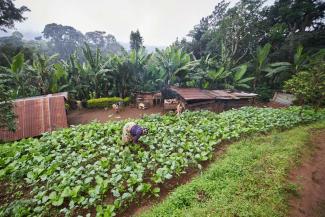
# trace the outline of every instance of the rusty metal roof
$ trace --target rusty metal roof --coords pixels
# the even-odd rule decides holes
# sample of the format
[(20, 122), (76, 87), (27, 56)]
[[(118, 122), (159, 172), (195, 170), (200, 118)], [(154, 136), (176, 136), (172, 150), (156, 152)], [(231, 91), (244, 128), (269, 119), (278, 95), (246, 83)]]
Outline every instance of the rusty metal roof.
[(7, 141), (19, 140), (19, 139), (37, 136), (43, 134), (41, 133), (52, 131), (59, 128), (63, 128), (68, 127), (65, 106), (65, 96), (68, 96), (64, 93), (57, 94), (52, 94), (44, 96), (32, 97), (20, 99), (14, 101), (14, 110), (17, 117), (16, 120), (16, 132), (11, 132), (5, 129), (0, 129), (0, 140)]
[(175, 92), (179, 95), (186, 100), (196, 100), (200, 99), (205, 100), (211, 100), (215, 99), (215, 96), (209, 92), (209, 91), (196, 88), (185, 88), (171, 87), (170, 89)]
[(258, 95), (254, 93), (241, 92), (243, 91), (240, 92), (232, 92), (231, 94), (239, 98), (250, 98), (255, 97)]
[(224, 90), (212, 90), (208, 91), (216, 98), (214, 99), (239, 99), (238, 97)]
[(157, 98), (161, 98), (162, 95), (161, 92), (137, 92), (136, 97), (138, 99), (147, 99), (152, 100)]
[(258, 95), (253, 93), (239, 92), (237, 91), (233, 92), (225, 90), (205, 90), (197, 88), (187, 88), (171, 87), (170, 89), (175, 92), (183, 98), (183, 99), (188, 100), (205, 100), (222, 99), (231, 100), (231, 99), (252, 98)]
[(46, 95), (36, 96), (23, 98), (14, 100), (14, 102), (24, 101), (33, 100), (42, 99), (50, 97), (65, 97), (63, 98), (68, 99), (68, 92), (61, 92), (59, 93), (50, 94)]

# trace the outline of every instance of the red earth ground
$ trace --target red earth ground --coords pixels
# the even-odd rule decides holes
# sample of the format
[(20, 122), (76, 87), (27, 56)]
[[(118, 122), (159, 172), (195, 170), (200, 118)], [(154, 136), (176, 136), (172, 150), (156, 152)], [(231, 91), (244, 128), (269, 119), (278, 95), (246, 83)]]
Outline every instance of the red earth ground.
[[(140, 118), (144, 115), (155, 114), (161, 114), (165, 113), (165, 112), (162, 106), (157, 106), (142, 110), (135, 108), (127, 107), (122, 109), (119, 113), (115, 113), (112, 109), (83, 109), (73, 110), (68, 113), (68, 121), (69, 125), (85, 124), (90, 122), (96, 120), (100, 122), (104, 122), (117, 120), (121, 120), (131, 118), (133, 119)], [(256, 102), (255, 106), (259, 107), (263, 107), (282, 108), (286, 106), (273, 102), (265, 103), (260, 102)]]
[(290, 180), (299, 185), (298, 192), (298, 196), (294, 197), (290, 200), (290, 204), (291, 208), (289, 215), (291, 217), (325, 217), (325, 130), (324, 130), (314, 132), (311, 141), (312, 148), (314, 149), (312, 156), (305, 160), (303, 162), (300, 166), (291, 172), (290, 176)]
[(117, 120), (121, 120), (130, 118), (134, 119), (136, 118), (140, 118), (144, 115), (155, 114), (159, 113), (160, 114), (164, 113), (163, 107), (159, 106), (155, 106), (144, 110), (142, 110), (135, 108), (128, 107), (121, 109), (120, 113), (116, 113), (111, 109), (85, 109), (75, 110), (68, 112), (68, 121), (69, 125), (85, 124), (90, 122), (96, 120), (100, 122), (104, 122)]

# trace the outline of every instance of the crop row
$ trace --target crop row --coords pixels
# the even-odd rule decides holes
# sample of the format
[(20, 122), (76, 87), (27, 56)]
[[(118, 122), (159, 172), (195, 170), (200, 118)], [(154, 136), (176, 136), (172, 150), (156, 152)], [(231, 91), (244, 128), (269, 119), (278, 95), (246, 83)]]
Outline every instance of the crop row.
[[(0, 184), (6, 187), (6, 191), (2, 196), (6, 198), (2, 202), (0, 210), (0, 216), (41, 216), (54, 215), (59, 212), (68, 216), (86, 213), (89, 208), (96, 207), (97, 216), (113, 216), (136, 198), (147, 195), (159, 195), (160, 190), (157, 186), (165, 181), (183, 173), (187, 167), (194, 166), (201, 167), (200, 163), (211, 158), (213, 151), (221, 141), (238, 138), (242, 135), (269, 131), (276, 128), (289, 128), (302, 123), (308, 123), (325, 117), (323, 112), (314, 113), (311, 109), (302, 111), (297, 106), (286, 109), (278, 109), (245, 107), (241, 109), (228, 111), (218, 114), (206, 111), (194, 112), (185, 112), (179, 117), (172, 115), (152, 115), (136, 121), (141, 125), (149, 128), (149, 134), (140, 140), (143, 145), (131, 144), (123, 146), (121, 140), (122, 128), (126, 121), (107, 123), (103, 124), (97, 123), (82, 125), (45, 134), (40, 139), (28, 139), (0, 146)], [(29, 193), (24, 193), (28, 189)]]

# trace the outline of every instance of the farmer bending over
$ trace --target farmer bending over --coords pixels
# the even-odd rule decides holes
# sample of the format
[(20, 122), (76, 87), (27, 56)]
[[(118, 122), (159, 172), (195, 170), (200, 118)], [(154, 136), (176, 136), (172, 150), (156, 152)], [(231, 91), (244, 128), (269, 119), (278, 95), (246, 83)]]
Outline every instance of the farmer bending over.
[(123, 128), (123, 132), (122, 137), (123, 144), (130, 142), (138, 143), (139, 138), (143, 135), (145, 135), (148, 133), (148, 129), (147, 128), (143, 128), (135, 123), (133, 122), (129, 122), (128, 124), (127, 122)]

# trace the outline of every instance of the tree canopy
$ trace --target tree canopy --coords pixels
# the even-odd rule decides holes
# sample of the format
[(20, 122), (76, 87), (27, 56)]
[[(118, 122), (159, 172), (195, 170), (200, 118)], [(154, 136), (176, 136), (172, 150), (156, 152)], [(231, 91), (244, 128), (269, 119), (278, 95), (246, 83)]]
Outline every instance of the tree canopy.
[(26, 6), (22, 6), (18, 8), (15, 5), (13, 1), (14, 0), (1, 0), (0, 3), (0, 30), (5, 31), (7, 30), (5, 29), (10, 29), (14, 27), (14, 23), (17, 22), (21, 22), (25, 20), (27, 18), (23, 16), (24, 12), (30, 11)]
[(15, 98), (66, 91), (70, 93), (71, 99), (82, 100), (93, 98), (113, 96), (127, 97), (138, 91), (152, 91), (163, 90), (172, 85), (183, 87), (194, 87), (212, 89), (246, 90), (256, 92), (262, 100), (268, 100), (275, 91), (287, 90), (305, 99), (305, 103), (322, 104), (323, 98), (322, 94), (316, 94), (320, 101), (310, 98), (311, 94), (304, 96), (301, 92), (321, 93), (322, 87), (314, 85), (317, 79), (321, 81), (324, 59), (317, 58), (325, 47), (325, 31), (324, 12), (325, 2), (318, 0), (276, 0), (274, 4), (266, 5), (260, 0), (242, 0), (231, 6), (227, 1), (218, 2), (211, 14), (204, 17), (189, 31), (188, 38), (177, 39), (169, 46), (163, 49), (157, 49), (152, 53), (148, 53), (144, 45), (144, 40), (139, 31), (131, 31), (130, 38), (130, 50), (126, 51), (117, 41), (114, 36), (104, 31), (94, 31), (83, 33), (73, 27), (54, 23), (46, 25), (43, 31), (43, 35), (27, 42), (19, 32), (15, 32), (10, 36), (0, 38), (0, 48), (4, 54), (0, 59), (0, 75), (3, 79), (3, 85), (10, 91), (10, 95)]
[(139, 30), (135, 30), (137, 31), (131, 31), (130, 38), (130, 48), (135, 50), (138, 51), (139, 49), (143, 47), (143, 38), (140, 33)]

